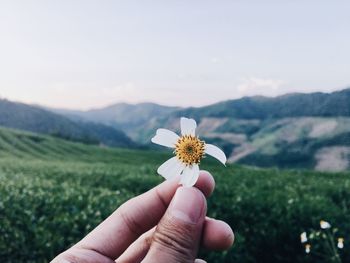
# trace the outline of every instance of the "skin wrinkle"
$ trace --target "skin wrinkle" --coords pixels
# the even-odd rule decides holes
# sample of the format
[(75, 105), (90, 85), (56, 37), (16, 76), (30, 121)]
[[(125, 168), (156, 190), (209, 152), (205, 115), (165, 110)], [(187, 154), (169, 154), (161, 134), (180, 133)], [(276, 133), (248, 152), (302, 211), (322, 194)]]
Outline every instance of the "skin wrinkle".
[(116, 260), (117, 263), (136, 262), (141, 262), (141, 261), (146, 255), (147, 254), (152, 241), (153, 236), (156, 227), (153, 227), (153, 228), (145, 233), (141, 236)]
[[(156, 250), (165, 250), (169, 254), (173, 255), (174, 259), (180, 255), (182, 257), (179, 262), (188, 262), (192, 260), (196, 256), (192, 254), (193, 240), (186, 239), (195, 229), (196, 225), (190, 224), (178, 224), (174, 218), (168, 215), (168, 219), (164, 220), (165, 222), (160, 225), (153, 236), (152, 244), (154, 244)], [(172, 238), (177, 235), (177, 240)]]
[(159, 188), (156, 188), (155, 191), (156, 194), (158, 199), (160, 200), (163, 206), (163, 209), (165, 212), (168, 206), (168, 202), (166, 202), (166, 199), (165, 201), (162, 195), (159, 191)]
[(102, 255), (102, 254), (95, 250), (88, 248), (84, 248), (72, 247), (71, 249), (65, 252), (64, 252), (55, 259), (52, 263), (93, 263), (97, 262), (102, 263), (113, 263), (114, 261), (109, 258)]
[(170, 204), (169, 210), (165, 214), (158, 226), (153, 236), (153, 241), (150, 248), (150, 251), (154, 250), (152, 254), (157, 254), (157, 250), (163, 257), (166, 254), (171, 262), (192, 262), (195, 260), (199, 245), (199, 241), (201, 240), (202, 228), (204, 225), (206, 210), (206, 199), (202, 192), (197, 189), (192, 190), (198, 191), (202, 199), (202, 200), (199, 204), (201, 208), (199, 221), (195, 223), (188, 221), (184, 221), (180, 219), (173, 214), (175, 207)]
[(144, 226), (143, 226), (137, 222), (138, 221), (134, 218), (134, 215), (127, 212), (123, 209), (120, 209), (118, 214), (128, 229), (134, 236), (138, 236), (142, 234), (144, 229)]

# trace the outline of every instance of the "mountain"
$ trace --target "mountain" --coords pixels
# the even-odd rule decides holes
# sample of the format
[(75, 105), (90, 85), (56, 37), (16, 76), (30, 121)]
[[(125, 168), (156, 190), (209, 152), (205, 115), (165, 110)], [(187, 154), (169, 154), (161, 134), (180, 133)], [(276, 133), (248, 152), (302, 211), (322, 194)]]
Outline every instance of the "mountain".
[(104, 124), (122, 130), (132, 137), (137, 137), (137, 132), (134, 131), (146, 123), (150, 122), (154, 119), (164, 117), (177, 110), (181, 108), (175, 107), (164, 106), (153, 103), (127, 104), (128, 103), (120, 103), (112, 105), (99, 109), (94, 109), (86, 111), (82, 111), (58, 109), (50, 109), (57, 113), (62, 114), (69, 118), (73, 120), (86, 121)]
[(55, 112), (77, 119), (96, 122), (114, 126), (116, 125), (125, 126), (136, 126), (148, 122), (150, 118), (165, 116), (179, 109), (179, 107), (172, 107), (164, 106), (153, 103), (127, 104), (129, 103), (120, 103), (112, 105), (99, 109), (94, 109), (86, 111), (69, 110), (59, 109), (53, 109)]
[(203, 107), (195, 108), (180, 108), (168, 107), (152, 104), (139, 104), (135, 105), (119, 104), (102, 109), (76, 113), (68, 112), (73, 116), (88, 121), (100, 122), (114, 127), (118, 127), (139, 143), (149, 144), (157, 128), (164, 127), (179, 132), (179, 117), (183, 116), (195, 118), (198, 124), (198, 134), (207, 141), (219, 145), (229, 157), (229, 161), (262, 167), (301, 168), (336, 171), (350, 169), (350, 88), (339, 91), (328, 93), (312, 93), (308, 94), (296, 93), (275, 97), (268, 97), (258, 96), (226, 101)]
[(311, 116), (316, 117), (329, 117), (350, 116), (350, 88), (330, 93), (319, 93), (321, 92), (307, 94), (297, 93), (280, 96), (272, 98), (260, 96), (250, 97), (245, 97), (241, 99), (234, 100), (230, 100), (199, 108), (189, 108), (175, 112), (177, 116), (191, 116), (195, 118), (210, 117), (225, 117), (243, 119), (258, 119), (260, 120), (272, 118), (299, 117)]
[(0, 99), (0, 126), (35, 132), (39, 133), (52, 135), (70, 140), (96, 144), (100, 143), (112, 146), (121, 146), (130, 147), (135, 146), (131, 139), (127, 137), (124, 133), (109, 126), (99, 124), (84, 122), (75, 122), (61, 115), (50, 112), (41, 108), (21, 103)]

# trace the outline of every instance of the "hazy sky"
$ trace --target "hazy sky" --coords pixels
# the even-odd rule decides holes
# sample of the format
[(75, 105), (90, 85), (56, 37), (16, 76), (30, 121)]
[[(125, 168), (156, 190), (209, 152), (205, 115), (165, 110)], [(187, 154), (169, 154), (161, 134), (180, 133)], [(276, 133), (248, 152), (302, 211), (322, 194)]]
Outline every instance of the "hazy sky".
[(15, 100), (59, 107), (86, 109), (122, 101), (131, 102), (151, 101), (171, 105), (196, 106), (248, 95), (276, 95), (294, 91), (332, 91), (350, 86), (350, 1), (328, 0), (210, 0), (170, 0), (108, 1), (68, 0), (64, 1), (0, 0), (0, 96)]

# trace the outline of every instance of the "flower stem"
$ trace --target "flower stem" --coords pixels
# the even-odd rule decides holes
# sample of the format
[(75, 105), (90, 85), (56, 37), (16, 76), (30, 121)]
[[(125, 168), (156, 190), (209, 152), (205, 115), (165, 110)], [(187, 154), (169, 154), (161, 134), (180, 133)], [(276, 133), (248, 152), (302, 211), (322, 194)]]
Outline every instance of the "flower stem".
[(334, 253), (334, 257), (336, 261), (336, 262), (341, 263), (341, 259), (335, 245), (334, 239), (330, 232), (331, 231), (327, 231), (326, 233), (328, 237), (329, 238), (333, 253)]

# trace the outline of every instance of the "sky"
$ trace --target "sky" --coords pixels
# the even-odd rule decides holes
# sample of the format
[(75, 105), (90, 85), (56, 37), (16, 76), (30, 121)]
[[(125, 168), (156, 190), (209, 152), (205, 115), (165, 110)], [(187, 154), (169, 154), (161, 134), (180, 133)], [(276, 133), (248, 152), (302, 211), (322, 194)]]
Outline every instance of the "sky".
[(0, 97), (12, 100), (60, 108), (79, 109), (96, 108), (119, 102), (135, 103), (149, 101), (166, 105), (187, 106), (201, 106), (224, 100), (256, 95), (275, 96), (290, 92), (311, 92), (318, 91), (329, 92), (350, 87), (350, 1), (330, 0), (202, 0), (130, 0), (124, 1), (54, 0), (0, 0)]

